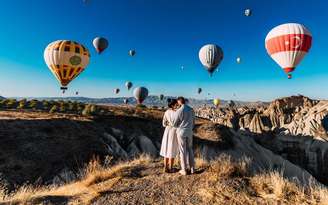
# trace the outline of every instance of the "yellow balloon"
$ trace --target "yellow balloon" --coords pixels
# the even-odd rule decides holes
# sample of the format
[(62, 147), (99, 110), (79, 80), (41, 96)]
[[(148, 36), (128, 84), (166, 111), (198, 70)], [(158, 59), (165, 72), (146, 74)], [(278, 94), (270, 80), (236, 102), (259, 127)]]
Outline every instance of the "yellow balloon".
[(59, 40), (51, 43), (47, 46), (44, 52), (44, 58), (46, 63), (50, 70), (60, 83), (62, 87), (60, 89), (67, 89), (67, 85), (83, 71), (87, 66), (89, 64), (90, 54), (87, 48), (80, 44), (74, 41), (64, 40)]
[(219, 106), (221, 102), (220, 101), (219, 99), (215, 99), (214, 98), (213, 103), (215, 106)]

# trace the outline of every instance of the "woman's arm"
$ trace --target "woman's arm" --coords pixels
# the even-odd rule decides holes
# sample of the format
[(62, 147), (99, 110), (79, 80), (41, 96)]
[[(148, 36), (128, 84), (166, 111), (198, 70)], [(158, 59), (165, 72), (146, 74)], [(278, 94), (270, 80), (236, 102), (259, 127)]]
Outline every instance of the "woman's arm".
[(169, 123), (166, 117), (166, 113), (165, 112), (163, 117), (162, 124), (163, 128), (164, 127), (168, 126)]

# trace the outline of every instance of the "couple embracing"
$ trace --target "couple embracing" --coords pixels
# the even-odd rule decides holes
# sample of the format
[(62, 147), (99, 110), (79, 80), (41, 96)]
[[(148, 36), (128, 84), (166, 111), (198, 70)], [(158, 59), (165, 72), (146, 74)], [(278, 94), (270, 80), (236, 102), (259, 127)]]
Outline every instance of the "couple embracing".
[(192, 144), (193, 134), (194, 118), (194, 112), (192, 108), (186, 104), (186, 99), (182, 97), (178, 97), (177, 99), (173, 99), (168, 101), (168, 105), (169, 109), (165, 113), (163, 119), (163, 125), (165, 129), (162, 141), (160, 155), (164, 157), (164, 172), (173, 172), (174, 159), (179, 153), (180, 159), (181, 170), (178, 172), (182, 175), (186, 175), (189, 173), (193, 174), (195, 172), (194, 161), (194, 156)]

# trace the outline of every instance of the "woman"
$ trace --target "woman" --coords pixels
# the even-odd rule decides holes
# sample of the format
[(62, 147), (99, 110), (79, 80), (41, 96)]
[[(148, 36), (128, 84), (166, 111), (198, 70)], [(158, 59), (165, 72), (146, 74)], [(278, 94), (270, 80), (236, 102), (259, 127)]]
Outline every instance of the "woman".
[(174, 122), (173, 122), (175, 110), (177, 106), (178, 105), (177, 100), (173, 99), (169, 101), (168, 100), (168, 105), (169, 109), (165, 112), (162, 123), (165, 128), (161, 146), (160, 155), (164, 157), (164, 172), (172, 172), (172, 170), (174, 163), (174, 159), (178, 153), (178, 145), (176, 133), (176, 129), (172, 126)]

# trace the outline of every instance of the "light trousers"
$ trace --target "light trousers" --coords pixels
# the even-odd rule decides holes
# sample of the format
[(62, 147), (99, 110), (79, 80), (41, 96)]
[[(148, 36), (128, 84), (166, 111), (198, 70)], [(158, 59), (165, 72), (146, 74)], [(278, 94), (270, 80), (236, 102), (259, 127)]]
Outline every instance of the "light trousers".
[(192, 130), (190, 131), (183, 131), (179, 130), (177, 133), (179, 150), (180, 159), (181, 169), (184, 170), (192, 168), (194, 168), (195, 163), (194, 161), (193, 142), (193, 134)]

